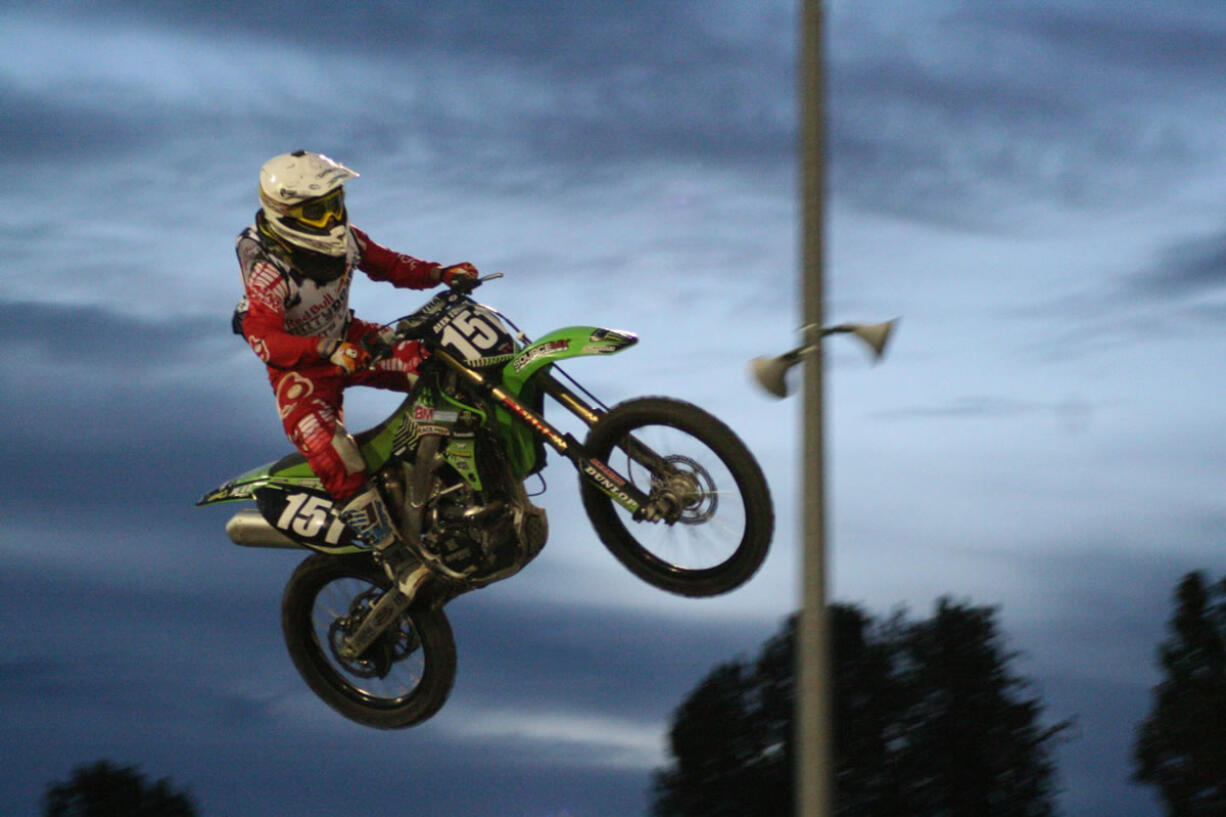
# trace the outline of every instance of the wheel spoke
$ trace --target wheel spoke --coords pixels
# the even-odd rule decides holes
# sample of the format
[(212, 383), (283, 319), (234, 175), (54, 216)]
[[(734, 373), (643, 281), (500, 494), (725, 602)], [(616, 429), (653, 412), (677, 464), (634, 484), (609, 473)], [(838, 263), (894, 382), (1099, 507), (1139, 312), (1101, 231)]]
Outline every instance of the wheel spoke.
[(648, 397), (627, 401), (609, 410), (592, 427), (585, 444), (592, 457), (602, 458), (648, 499), (637, 518), (596, 485), (581, 479), (584, 507), (606, 547), (634, 574), (662, 589), (688, 596), (708, 596), (726, 592), (742, 584), (758, 569), (766, 555), (774, 527), (769, 490), (758, 464), (739, 438), (727, 426), (695, 405), (667, 398)]
[(455, 677), (455, 644), (447, 618), (441, 609), (409, 607), (357, 658), (347, 657), (343, 647), (391, 585), (388, 579), (368, 555), (342, 556), (314, 554), (300, 563), (287, 586), (282, 604), (282, 628), (291, 658), (305, 681), (322, 700), (342, 715), (358, 723), (381, 728), (404, 728), (430, 718), (446, 701)]
[[(740, 545), (746, 526), (745, 508), (734, 475), (703, 441), (685, 431), (666, 425), (646, 425), (635, 428), (634, 437), (659, 455), (672, 474), (661, 474), (626, 455), (625, 472), (638, 489), (663, 503), (677, 506), (668, 522), (651, 524), (634, 522), (628, 512), (620, 511), (625, 524), (633, 526), (634, 535), (643, 549), (671, 567), (688, 570), (702, 570), (717, 566), (731, 557)], [(676, 483), (684, 486), (679, 492), (675, 488)]]
[(423, 678), (426, 658), (420, 649), (405, 649), (406, 644), (420, 645), (410, 614), (406, 613), (380, 637), (364, 655), (356, 659), (341, 659), (338, 651), (345, 637), (356, 629), (377, 598), (376, 586), (356, 577), (339, 577), (320, 588), (311, 614), (315, 640), (330, 669), (360, 697), (393, 705), (412, 694)]

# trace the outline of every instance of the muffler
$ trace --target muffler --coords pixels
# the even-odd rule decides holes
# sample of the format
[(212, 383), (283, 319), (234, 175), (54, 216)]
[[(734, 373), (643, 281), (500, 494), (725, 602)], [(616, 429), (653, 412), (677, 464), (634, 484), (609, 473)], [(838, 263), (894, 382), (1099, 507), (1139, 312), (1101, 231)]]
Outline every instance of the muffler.
[(286, 536), (275, 528), (255, 509), (247, 509), (237, 513), (227, 522), (225, 530), (227, 534), (235, 544), (248, 547), (299, 549), (306, 549)]

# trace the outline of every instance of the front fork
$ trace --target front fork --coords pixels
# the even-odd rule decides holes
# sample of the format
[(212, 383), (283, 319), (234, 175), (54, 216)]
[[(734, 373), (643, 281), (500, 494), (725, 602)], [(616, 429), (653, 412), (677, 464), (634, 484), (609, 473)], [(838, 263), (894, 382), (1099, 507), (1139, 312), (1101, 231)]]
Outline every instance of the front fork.
[[(633, 436), (628, 435), (617, 442), (617, 447), (635, 461), (641, 464), (663, 483), (668, 483), (662, 491), (656, 492), (655, 486), (647, 504), (640, 504), (642, 514), (635, 513), (635, 519), (655, 522), (662, 521), (670, 525), (677, 521), (685, 505), (685, 496), (698, 488), (683, 472), (678, 472), (673, 463)], [(604, 412), (589, 405), (545, 370), (538, 375), (544, 391), (581, 419), (590, 427), (604, 416)], [(600, 489), (634, 513), (604, 482), (605, 478), (612, 480), (620, 487), (633, 485), (605, 463), (589, 458), (586, 466), (580, 466), (580, 471)], [(670, 475), (667, 480), (663, 479), (664, 474)], [(596, 469), (594, 474), (589, 468)]]
[(338, 650), (339, 658), (348, 661), (358, 659), (393, 622), (397, 621), (413, 602), (413, 597), (402, 592), (394, 582), (390, 590), (384, 593), (365, 616), (355, 631), (345, 637)]

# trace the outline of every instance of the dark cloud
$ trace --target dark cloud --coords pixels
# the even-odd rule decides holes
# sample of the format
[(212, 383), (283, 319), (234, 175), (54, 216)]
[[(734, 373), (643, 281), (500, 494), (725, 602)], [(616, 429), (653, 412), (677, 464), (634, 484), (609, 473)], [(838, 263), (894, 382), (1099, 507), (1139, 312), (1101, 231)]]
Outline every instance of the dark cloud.
[(229, 315), (221, 315), (216, 318), (186, 318), (178, 314), (163, 321), (121, 314), (96, 306), (5, 301), (0, 303), (0, 341), (11, 350), (36, 355), (44, 365), (102, 367), (124, 377), (152, 369), (200, 360), (201, 343), (209, 343), (229, 333)]
[(0, 304), (0, 338), (7, 349), (5, 384), (0, 389), (8, 414), (5, 444), (0, 451), (0, 505), (19, 509), (31, 494), (63, 513), (89, 513), (95, 522), (139, 516), (175, 516), (207, 490), (235, 473), (281, 456), (290, 447), (278, 424), (265, 378), (253, 357), (248, 366), (232, 367), (230, 361), (243, 344), (229, 334), (226, 318), (153, 320), (121, 315), (104, 308), (9, 302)]
[(1057, 324), (1044, 327), (1043, 336), (1032, 344), (1045, 358), (1065, 359), (1090, 353), (1101, 355), (1141, 344), (1176, 341), (1188, 342), (1187, 352), (1191, 354), (1191, 343), (1216, 340), (1226, 319), (1226, 307), (1214, 301), (1226, 287), (1226, 232), (1218, 231), (1170, 237), (1155, 251), (1153, 259), (1121, 272), (1097, 285), (1077, 293), (1008, 312), (1009, 316), (1035, 322), (1059, 319)]
[(63, 103), (53, 98), (22, 93), (8, 88), (0, 80), (0, 107), (5, 115), (0, 120), (0, 141), (5, 147), (2, 164), (18, 165), (35, 158), (54, 155), (74, 159), (87, 156), (95, 158), (129, 151), (133, 143), (161, 137), (161, 133), (151, 133), (147, 122), (141, 122), (130, 109), (84, 109)]
[(1148, 271), (1132, 276), (1129, 280), (1129, 290), (1123, 297), (1138, 295), (1160, 300), (1179, 300), (1222, 289), (1226, 284), (1226, 232), (1215, 232), (1208, 235), (1185, 238), (1165, 248)]
[[(1214, 49), (1226, 20), (1219, 12), (1217, 31), (1197, 32), (1194, 23), (1172, 26), (1168, 43), (1149, 45), (1149, 58), (1121, 68), (1128, 55), (1156, 35), (1143, 11), (1093, 3), (1056, 9), (1024, 3), (953, 4), (909, 26), (894, 27), (853, 7), (833, 11), (830, 44), (830, 125), (834, 191), (858, 205), (929, 221), (975, 227), (1012, 229), (1012, 202), (1041, 200), (1077, 209), (1108, 207), (1144, 188), (1149, 195), (1184, 181), (1187, 166), (1213, 157), (1194, 118), (1184, 114), (1201, 104), (1190, 97), (1186, 108), (1176, 102), (1194, 90), (1180, 80), (1195, 71), (1201, 89), (1217, 86), (1222, 49)], [(1218, 56), (1192, 60), (1187, 53)]]
[[(338, 98), (335, 123), (318, 114), (310, 90), (293, 83), (293, 68), (268, 64), (266, 81), (251, 85), (271, 100), (236, 99), (231, 107), (206, 98), (178, 100), (174, 109), (134, 99), (125, 117), (76, 110), (30, 96), (18, 99), (16, 135), (24, 122), (53, 138), (18, 140), (27, 153), (54, 144), (98, 142), (133, 149), (170, 133), (187, 136), (207, 122), (245, 152), (272, 153), (287, 132), (339, 154), (410, 151), (429, 164), (435, 182), (513, 190), (597, 182), (625, 166), (664, 161), (747, 170), (773, 184), (791, 185), (785, 175), (794, 162), (796, 10), (791, 3), (765, 4), (749, 15), (735, 5), (699, 7), (645, 0), (625, 4), (548, 2), (514, 7), (489, 1), (457, 7), (438, 3), (370, 3), (355, 7), (269, 3), (254, 7), (228, 1), (217, 5), (132, 2), (107, 7), (105, 20), (296, 49), (336, 68), (316, 95), (370, 95), (378, 110), (353, 109)], [(897, 28), (853, 5), (832, 8), (828, 51), (830, 156), (834, 191), (860, 206), (979, 229), (1012, 227), (1007, 209), (1020, 193), (1075, 207), (1102, 207), (1146, 184), (1152, 191), (1176, 182), (1179, 167), (1209, 154), (1176, 103), (1191, 76), (1216, 89), (1226, 25), (1213, 13), (1175, 15), (1159, 23), (1133, 8), (1125, 15), (1098, 3), (1052, 9), (1023, 3), (955, 4), (921, 13), (906, 9), (911, 25)], [(89, 20), (91, 9), (63, 1), (43, 11)], [(1152, 106), (1170, 99), (1156, 119)]]
[[(728, 24), (719, 9), (646, 1), (623, 4), (547, 2), (521, 7), (489, 2), (456, 6), (435, 3), (365, 4), (358, 7), (272, 3), (255, 6), (231, 3), (208, 6), (131, 2), (107, 8), (99, 23), (136, 25), (154, 35), (157, 27), (219, 38), (240, 38), (275, 50), (292, 47), (308, 57), (306, 64), (279, 69), (270, 61), (267, 79), (250, 87), (270, 98), (252, 100), (246, 89), (237, 89), (233, 106), (217, 105), (210, 96), (174, 95), (172, 107), (135, 97), (123, 100), (124, 118), (69, 108), (55, 113), (68, 127), (55, 130), (53, 145), (94, 139), (93, 119), (106, 120), (98, 135), (123, 127), (110, 142), (119, 145), (130, 135), (129, 150), (174, 133), (188, 138), (205, 122), (234, 142), (242, 133), (284, 137), (287, 131), (314, 139), (330, 151), (398, 146), (424, 139), (443, 174), (450, 168), (481, 169), (485, 175), (528, 164), (564, 169), (664, 159), (782, 165), (791, 160), (793, 22), (786, 6), (766, 5), (754, 17), (766, 21), (751, 27)], [(294, 70), (314, 71), (311, 55), (335, 60), (334, 73), (316, 92), (293, 81)], [(339, 92), (380, 99), (377, 110), (354, 111), (345, 99), (337, 99), (334, 122), (328, 120), (326, 96)], [(92, 12), (73, 3), (58, 3), (43, 10), (86, 20)], [(56, 102), (40, 100), (25, 119), (47, 122), (46, 109)], [(195, 52), (182, 58), (184, 71), (208, 71)], [(25, 150), (45, 152), (48, 144), (26, 137)]]
[(870, 416), (881, 419), (894, 421), (901, 420), (999, 420), (1027, 416), (1049, 417), (1057, 421), (1061, 428), (1071, 433), (1084, 430), (1093, 417), (1094, 409), (1092, 405), (1081, 400), (1071, 399), (1051, 402), (987, 395), (967, 395), (953, 399), (947, 405), (919, 406), (871, 412)]
[[(1019, 30), (1031, 32), (1038, 39), (1056, 44), (1070, 55), (1085, 55), (1127, 74), (1140, 70), (1152, 71), (1155, 83), (1150, 90), (1160, 92), (1163, 78), (1201, 83), (1226, 71), (1226, 17), (1219, 6), (1190, 0), (1164, 4), (1159, 14), (1142, 6), (1129, 7), (1126, 14), (1112, 4), (1084, 5), (1080, 7), (1015, 5), (1011, 21)], [(986, 17), (995, 15), (998, 4), (978, 7), (978, 13)]]
[(767, 25), (739, 26), (724, 21), (735, 3), (719, 2), (699, 8), (656, 0), (627, 0), (618, 4), (545, 0), (521, 7), (490, 0), (456, 4), (412, 0), (408, 2), (368, 2), (351, 8), (329, 3), (299, 3), (277, 0), (253, 6), (236, 0), (221, 0), (207, 4), (164, 4), (146, 0), (130, 0), (99, 10), (70, 1), (46, 3), (43, 9), (70, 10), (81, 15), (167, 26), (178, 29), (248, 37), (268, 43), (293, 43), (315, 53), (400, 54), (412, 64), (420, 54), (422, 63), (449, 54), (474, 63), (474, 69), (489, 61), (560, 74), (594, 74), (636, 65), (653, 65), (679, 72), (729, 62), (750, 53), (756, 43), (740, 43), (746, 30), (755, 33), (766, 30), (790, 40), (793, 22), (789, 3), (765, 3), (752, 15)]

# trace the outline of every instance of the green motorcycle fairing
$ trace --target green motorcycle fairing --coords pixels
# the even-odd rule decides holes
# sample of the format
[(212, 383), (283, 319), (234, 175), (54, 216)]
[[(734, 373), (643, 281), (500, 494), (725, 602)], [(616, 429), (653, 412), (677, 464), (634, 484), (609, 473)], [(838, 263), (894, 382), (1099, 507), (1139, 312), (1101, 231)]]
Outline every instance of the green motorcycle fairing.
[[(317, 551), (337, 554), (364, 551), (353, 532), (338, 516), (339, 509), (301, 454), (295, 453), (234, 478), (205, 495), (197, 504), (204, 505), (247, 500), (255, 502), (261, 516), (276, 530), (300, 544)], [(355, 436), (370, 473), (383, 469), (392, 456), (405, 453), (425, 434), (447, 435), (452, 441), (443, 457), (466, 479), (476, 473), (471, 432), (465, 434), (454, 429), (458, 425), (472, 426), (485, 420), (484, 413), (453, 400), (433, 389), (415, 389), (385, 422)], [(468, 446), (461, 442), (467, 436)]]
[[(542, 414), (543, 395), (532, 376), (561, 360), (575, 357), (616, 353), (637, 343), (637, 336), (629, 332), (589, 326), (574, 326), (558, 329), (525, 346), (502, 368), (501, 385), (513, 396), (531, 410)], [(494, 415), (514, 473), (521, 479), (541, 469), (544, 465), (545, 447), (530, 427), (503, 406), (496, 406)]]
[[(322, 490), (322, 484), (301, 453), (294, 453), (275, 461), (267, 463), (235, 477), (207, 493), (195, 504), (199, 506), (254, 499), (255, 491), (272, 483), (288, 489), (302, 488)], [(403, 414), (412, 398), (405, 400), (397, 411), (386, 422), (356, 436), (369, 469), (377, 469), (383, 465), (391, 453), (391, 442), (395, 437), (390, 431), (394, 421)]]
[[(379, 471), (393, 455), (399, 455), (414, 447), (423, 434), (441, 434), (448, 438), (443, 450), (444, 459), (475, 489), (482, 489), (474, 462), (475, 451), (472, 434), (458, 431), (456, 427), (469, 428), (489, 420), (485, 412), (456, 400), (435, 388), (424, 388), (421, 381), (395, 412), (380, 425), (358, 434), (356, 438), (369, 472)], [(609, 355), (634, 345), (640, 339), (629, 332), (592, 326), (565, 326), (523, 347), (501, 369), (501, 387), (532, 410), (540, 410), (543, 396), (532, 376), (562, 359), (598, 355)], [(274, 488), (286, 494), (308, 493), (326, 498), (320, 482), (302, 454), (295, 453), (245, 472), (206, 493), (196, 505), (208, 505), (229, 502), (255, 501), (262, 488)], [(522, 478), (543, 466), (543, 451), (530, 427), (499, 405), (494, 410), (495, 432), (505, 444), (514, 474)]]

